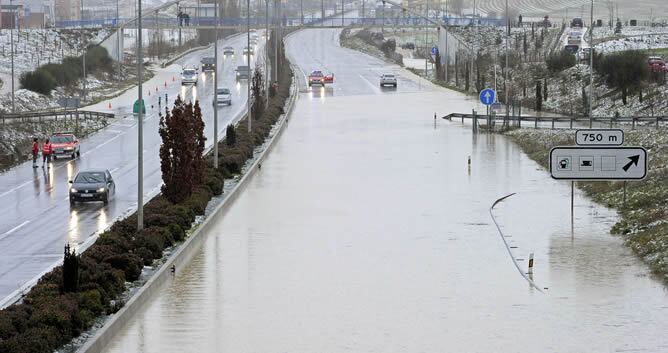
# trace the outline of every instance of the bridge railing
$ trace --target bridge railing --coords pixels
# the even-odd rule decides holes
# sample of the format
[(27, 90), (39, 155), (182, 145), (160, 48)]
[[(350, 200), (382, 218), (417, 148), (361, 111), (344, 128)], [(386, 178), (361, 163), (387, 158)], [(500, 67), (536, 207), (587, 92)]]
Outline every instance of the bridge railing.
[[(590, 124), (590, 118), (579, 116), (572, 117), (564, 116), (519, 116), (515, 115), (505, 116), (505, 114), (491, 115), (452, 113), (442, 117), (442, 119), (451, 120), (456, 119), (467, 120), (471, 120), (475, 123), (482, 121), (487, 121), (489, 125), (499, 121), (507, 124), (513, 123), (518, 127), (522, 127), (522, 122), (533, 123), (534, 128), (544, 127), (547, 122), (551, 129), (560, 128), (567, 128), (572, 129), (579, 124), (586, 125)], [(668, 116), (642, 116), (616, 117), (593, 117), (591, 121), (601, 126), (607, 125), (611, 128), (619, 124), (630, 125), (633, 130), (637, 124), (642, 123), (655, 126), (657, 128), (663, 123), (668, 123)], [(564, 125), (556, 125), (561, 122)]]
[(68, 120), (110, 119), (112, 119), (116, 116), (112, 113), (107, 113), (95, 111), (70, 109), (58, 108), (60, 109), (55, 109), (14, 113), (0, 114), (0, 120), (3, 125), (6, 123), (23, 122), (41, 122), (45, 120), (51, 120), (58, 121), (59, 119), (67, 121)]

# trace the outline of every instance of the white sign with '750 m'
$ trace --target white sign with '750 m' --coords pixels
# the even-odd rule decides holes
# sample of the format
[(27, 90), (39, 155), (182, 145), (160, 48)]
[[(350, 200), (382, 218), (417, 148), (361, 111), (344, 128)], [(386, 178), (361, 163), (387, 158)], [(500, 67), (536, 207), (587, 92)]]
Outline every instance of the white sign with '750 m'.
[(602, 145), (622, 145), (624, 141), (624, 132), (620, 129), (584, 129), (576, 131), (576, 144), (581, 146)]

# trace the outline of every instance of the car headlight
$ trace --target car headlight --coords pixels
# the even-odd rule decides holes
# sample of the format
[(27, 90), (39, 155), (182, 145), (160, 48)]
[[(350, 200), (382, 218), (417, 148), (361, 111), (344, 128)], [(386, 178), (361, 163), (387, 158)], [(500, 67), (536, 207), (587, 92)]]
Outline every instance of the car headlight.
[(73, 150), (73, 147), (65, 147), (64, 150)]
[(73, 188), (71, 188), (70, 191), (72, 193), (76, 193), (79, 191), (77, 189)]
[(98, 192), (100, 193), (105, 192), (106, 189), (103, 187), (102, 188), (98, 188), (97, 191)]

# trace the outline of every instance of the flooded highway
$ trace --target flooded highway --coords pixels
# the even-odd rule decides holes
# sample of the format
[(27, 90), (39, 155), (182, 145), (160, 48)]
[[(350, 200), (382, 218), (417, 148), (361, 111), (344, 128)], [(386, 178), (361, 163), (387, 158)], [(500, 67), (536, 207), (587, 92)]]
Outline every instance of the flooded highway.
[[(108, 346), (105, 352), (259, 352), (573, 352), (668, 352), (668, 292), (609, 230), (615, 220), (615, 212), (595, 204), (576, 191), (574, 224), (570, 220), (570, 183), (556, 181), (506, 137), (499, 135), (473, 135), (469, 126), (432, 117), (478, 108), (477, 103), (461, 94), (430, 86), (407, 72), (376, 59), (338, 46), (336, 30), (306, 30), (289, 37), (287, 48), (294, 62), (305, 73), (324, 61), (339, 78), (332, 89), (315, 88), (301, 94), (283, 136), (227, 214), (218, 218), (201, 251), (187, 267), (177, 268), (176, 273)], [(400, 76), (398, 90), (380, 89), (373, 80), (386, 70)], [(512, 262), (526, 272), (529, 253), (536, 254), (533, 278), (539, 289), (532, 289)], [(509, 245), (510, 255), (488, 212), (495, 199), (516, 192), (493, 210)]]

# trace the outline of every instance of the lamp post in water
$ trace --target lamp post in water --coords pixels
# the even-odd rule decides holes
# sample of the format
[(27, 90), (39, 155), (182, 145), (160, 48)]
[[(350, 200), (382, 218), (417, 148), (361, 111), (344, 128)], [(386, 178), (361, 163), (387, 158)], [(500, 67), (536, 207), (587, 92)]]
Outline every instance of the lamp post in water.
[(141, 0), (137, 0), (137, 8), (138, 12), (137, 23), (137, 29), (138, 33), (137, 38), (137, 69), (138, 91), (138, 145), (138, 172), (137, 217), (137, 230), (143, 230), (143, 108), (144, 110), (142, 86), (143, 76), (142, 29), (142, 15)]

